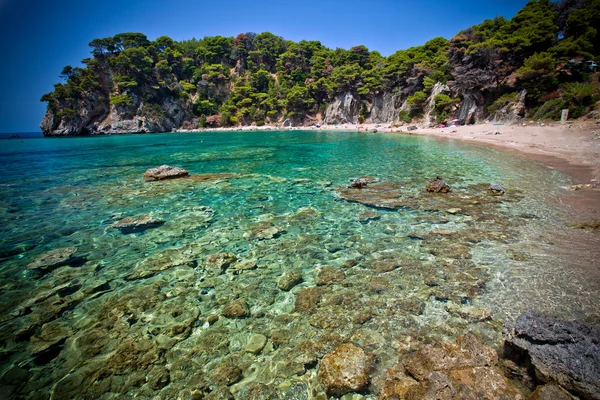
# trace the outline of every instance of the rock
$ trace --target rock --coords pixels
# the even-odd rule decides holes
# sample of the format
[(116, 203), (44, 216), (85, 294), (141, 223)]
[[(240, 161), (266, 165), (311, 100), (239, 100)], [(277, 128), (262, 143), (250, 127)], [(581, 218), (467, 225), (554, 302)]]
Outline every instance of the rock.
[(31, 263), (26, 268), (30, 270), (34, 270), (38, 272), (47, 273), (62, 266), (67, 265), (75, 260), (73, 257), (78, 248), (74, 247), (67, 247), (65, 248), (55, 249), (39, 256)]
[(298, 295), (295, 302), (295, 311), (301, 312), (314, 313), (317, 309), (317, 307), (321, 299), (322, 295), (321, 288), (317, 287), (303, 288)]
[(459, 208), (450, 208), (445, 211), (448, 212), (450, 214), (454, 215), (460, 212), (461, 211), (463, 211)]
[(478, 307), (462, 306), (452, 302), (447, 304), (446, 309), (450, 314), (458, 316), (468, 321), (476, 322), (480, 322), (487, 321), (492, 319), (492, 309), (485, 307)]
[(357, 189), (363, 188), (367, 186), (367, 182), (365, 179), (361, 178), (357, 178), (353, 180), (349, 186), (349, 188), (359, 188)]
[(488, 190), (488, 194), (496, 196), (499, 196), (504, 195), (505, 191), (503, 187), (499, 185), (495, 184), (491, 184)]
[(242, 299), (238, 299), (230, 303), (223, 309), (222, 314), (224, 316), (231, 319), (238, 318), (244, 318), (250, 315), (249, 307), (246, 301)]
[(278, 288), (284, 291), (289, 291), (295, 286), (303, 281), (302, 275), (299, 271), (295, 270), (286, 270), (283, 274), (278, 281)]
[(447, 193), (451, 191), (451, 187), (440, 177), (438, 176), (426, 186), (425, 190), (428, 192), (439, 193)]
[(368, 222), (380, 219), (381, 216), (376, 212), (372, 211), (363, 211), (358, 215), (358, 219), (360, 223), (365, 224), (369, 223)]
[(204, 397), (204, 393), (200, 392), (195, 396), (193, 391), (192, 393), (192, 399), (213, 400), (235, 400), (229, 389), (225, 388), (221, 388), (217, 390), (205, 396)]
[(268, 224), (261, 225), (254, 228), (249, 232), (245, 233), (244, 236), (249, 240), (254, 240), (259, 241), (272, 239), (276, 238), (280, 236), (281, 230), (277, 227), (270, 223), (266, 223)]
[(238, 260), (237, 256), (232, 253), (216, 253), (218, 254), (213, 254), (207, 257), (205, 261), (205, 268), (210, 269), (214, 271), (218, 274), (225, 272), (232, 264)]
[(244, 386), (236, 396), (238, 399), (251, 400), (280, 400), (280, 393), (276, 387), (272, 387), (263, 383), (259, 382), (253, 382), (246, 386)]
[(401, 189), (403, 188), (403, 184), (398, 182), (381, 182), (383, 183), (371, 184), (362, 188), (336, 187), (336, 191), (340, 197), (347, 201), (360, 203), (372, 207), (387, 209), (397, 209), (408, 205), (405, 201), (400, 198), (402, 194)]
[(591, 220), (593, 221), (573, 222), (569, 222), (565, 224), (568, 226), (577, 229), (583, 229), (585, 230), (596, 231), (600, 230), (600, 220)]
[(245, 351), (254, 354), (258, 354), (262, 351), (265, 346), (267, 342), (267, 337), (261, 334), (253, 334), (245, 347)]
[(326, 387), (327, 394), (331, 396), (341, 396), (347, 393), (360, 391), (368, 385), (369, 381), (368, 373), (369, 365), (369, 359), (363, 349), (351, 343), (347, 343), (339, 346), (329, 353), (322, 359), (319, 367), (318, 376), (319, 381)]
[(568, 392), (559, 386), (555, 384), (546, 384), (548, 385), (538, 386), (529, 399), (530, 400), (576, 400), (577, 398), (573, 396)]
[(233, 264), (232, 268), (238, 270), (252, 270), (257, 268), (257, 264), (256, 260), (252, 259), (245, 259)]
[(524, 363), (530, 363), (534, 369), (536, 378), (545, 382), (556, 382), (569, 391), (586, 399), (600, 399), (600, 327), (592, 325), (582, 321), (566, 321), (534, 311), (528, 311), (518, 317), (514, 325), (509, 322), (506, 323), (503, 331), (505, 356), (519, 364)]
[(229, 386), (236, 383), (240, 381), (242, 377), (242, 370), (236, 365), (231, 362), (226, 361), (219, 364), (215, 369), (212, 374), (212, 379), (217, 385), (224, 386)]
[(187, 177), (188, 173), (185, 169), (178, 167), (171, 167), (167, 165), (162, 165), (155, 168), (151, 168), (146, 171), (143, 176), (145, 180), (150, 181), (156, 181), (168, 179), (174, 179), (178, 178)]
[(413, 131), (418, 129), (418, 127), (414, 125), (410, 125), (412, 126), (408, 126), (407, 129), (406, 127), (407, 131)]
[(339, 282), (345, 279), (346, 275), (343, 271), (332, 266), (317, 266), (314, 270), (314, 274), (315, 284), (319, 286), (327, 285), (331, 285), (335, 283)]
[(155, 217), (150, 214), (146, 214), (138, 217), (129, 217), (121, 220), (112, 224), (111, 226), (120, 230), (124, 233), (131, 233), (143, 231), (151, 228), (155, 228), (165, 223), (165, 221), (161, 219)]
[(350, 92), (346, 92), (336, 96), (334, 100), (330, 103), (325, 112), (324, 121), (325, 124), (341, 124), (350, 123), (355, 124), (362, 105), (361, 100), (354, 94)]

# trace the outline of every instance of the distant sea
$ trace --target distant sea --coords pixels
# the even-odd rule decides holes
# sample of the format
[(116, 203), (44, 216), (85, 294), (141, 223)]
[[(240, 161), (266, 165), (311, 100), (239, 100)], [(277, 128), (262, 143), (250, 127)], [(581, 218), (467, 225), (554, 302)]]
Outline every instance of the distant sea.
[(21, 138), (39, 138), (43, 137), (43, 136), (42, 132), (15, 132), (11, 133), (0, 133), (0, 139), (7, 139), (11, 138), (12, 135), (18, 135), (20, 139)]

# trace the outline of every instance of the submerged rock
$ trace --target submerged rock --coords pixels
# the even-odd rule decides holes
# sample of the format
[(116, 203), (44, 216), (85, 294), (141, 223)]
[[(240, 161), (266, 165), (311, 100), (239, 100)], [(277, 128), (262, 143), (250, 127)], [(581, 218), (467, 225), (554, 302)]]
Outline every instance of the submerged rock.
[(278, 281), (278, 288), (284, 291), (289, 291), (295, 286), (303, 281), (302, 275), (299, 271), (295, 270), (286, 270), (283, 274)]
[(316, 285), (321, 286), (327, 285), (331, 285), (335, 283), (340, 282), (345, 279), (346, 275), (343, 271), (339, 269), (332, 266), (319, 266), (314, 269), (314, 277)]
[(226, 305), (222, 312), (222, 315), (228, 318), (244, 318), (250, 315), (249, 307), (246, 301), (242, 299), (238, 299)]
[(400, 198), (403, 185), (397, 182), (382, 182), (384, 183), (370, 184), (362, 188), (344, 187), (337, 187), (336, 189), (340, 197), (347, 201), (360, 203), (372, 207), (388, 209), (397, 209), (406, 206), (406, 202)]
[(367, 180), (362, 178), (357, 178), (353, 180), (349, 186), (349, 188), (359, 188), (357, 189), (363, 188), (367, 186)]
[(267, 337), (261, 334), (253, 334), (250, 338), (248, 342), (245, 347), (245, 351), (254, 354), (258, 354), (262, 351), (265, 346), (267, 342)]
[(57, 268), (68, 264), (75, 260), (73, 257), (78, 248), (74, 247), (67, 247), (65, 248), (55, 249), (39, 256), (31, 263), (26, 267), (30, 270), (34, 270), (38, 272), (47, 273)]
[(581, 229), (593, 231), (597, 231), (600, 230), (600, 220), (591, 220), (593, 221), (573, 222), (566, 223), (567, 226), (577, 229)]
[(240, 381), (242, 377), (242, 371), (240, 367), (231, 362), (222, 362), (217, 366), (212, 374), (212, 380), (217, 384), (223, 386), (229, 386)]
[(451, 191), (451, 187), (440, 177), (438, 176), (428, 184), (427, 185), (425, 189), (427, 192), (440, 193), (447, 193)]
[(506, 357), (518, 363), (529, 363), (533, 366), (536, 378), (545, 382), (556, 382), (566, 389), (586, 399), (600, 399), (600, 327), (592, 325), (582, 321), (566, 321), (534, 311), (528, 311), (518, 317), (514, 325), (506, 322), (504, 330), (504, 351)]
[(498, 196), (504, 195), (505, 191), (505, 190), (502, 186), (495, 184), (491, 184), (488, 190), (488, 194)]
[(280, 236), (281, 232), (280, 228), (277, 227), (270, 223), (266, 223), (268, 224), (261, 225), (254, 228), (249, 232), (245, 233), (244, 236), (249, 240), (258, 240), (256, 241), (268, 240), (276, 238)]
[(150, 228), (154, 228), (159, 226), (165, 223), (165, 221), (161, 219), (155, 217), (150, 214), (146, 214), (139, 217), (129, 217), (121, 220), (112, 224), (112, 227), (116, 228), (120, 230), (124, 233), (130, 233), (142, 231)]
[(162, 165), (155, 168), (151, 168), (147, 170), (144, 174), (144, 179), (148, 181), (171, 179), (181, 178), (189, 175), (185, 169), (178, 167), (171, 167), (167, 165)]
[(318, 373), (319, 380), (326, 388), (327, 394), (331, 396), (341, 396), (347, 393), (360, 391), (368, 385), (369, 381), (368, 373), (369, 365), (369, 359), (363, 349), (351, 343), (347, 343), (339, 346), (325, 356), (321, 361)]
[(238, 260), (237, 256), (232, 253), (219, 253), (208, 256), (205, 262), (205, 268), (212, 270), (218, 274), (225, 272), (230, 266)]

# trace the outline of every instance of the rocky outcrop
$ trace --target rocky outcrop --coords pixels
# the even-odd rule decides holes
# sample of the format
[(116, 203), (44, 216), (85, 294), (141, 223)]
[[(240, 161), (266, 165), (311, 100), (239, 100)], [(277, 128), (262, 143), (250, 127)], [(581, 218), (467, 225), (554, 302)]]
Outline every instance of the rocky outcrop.
[(506, 323), (504, 329), (504, 352), (506, 357), (520, 364), (530, 367), (538, 380), (549, 383), (554, 382), (571, 392), (576, 394), (584, 399), (600, 399), (600, 327), (589, 324), (582, 321), (564, 321), (555, 317), (547, 316), (535, 311), (528, 311), (520, 316), (514, 324)]
[(451, 187), (440, 177), (438, 176), (428, 184), (427, 184), (425, 189), (427, 192), (438, 193), (447, 193), (451, 191)]
[(332, 124), (357, 123), (359, 113), (361, 109), (362, 105), (360, 98), (352, 92), (348, 92), (338, 95), (328, 107), (325, 113), (324, 124)]
[(398, 116), (400, 108), (397, 104), (400, 99), (400, 96), (393, 95), (388, 92), (375, 95), (373, 98), (369, 119), (371, 123), (392, 123), (398, 120)]
[(485, 99), (480, 90), (469, 90), (463, 93), (463, 99), (460, 107), (456, 115), (456, 119), (462, 120), (465, 124), (471, 124), (479, 122), (484, 119), (484, 113)]
[(171, 167), (167, 165), (162, 165), (155, 168), (151, 168), (146, 171), (143, 176), (145, 180), (150, 181), (157, 181), (169, 179), (174, 179), (188, 176), (188, 172), (184, 169), (179, 167)]
[(519, 94), (518, 101), (510, 102), (491, 115), (489, 119), (493, 122), (504, 122), (502, 123), (512, 124), (517, 122), (525, 116), (526, 112), (526, 108), (525, 101), (527, 93), (527, 90), (523, 89)]
[(424, 109), (424, 125), (428, 127), (435, 122), (435, 115), (433, 114), (435, 107), (435, 96), (444, 93), (448, 93), (450, 90), (448, 85), (437, 82), (433, 87), (430, 95)]

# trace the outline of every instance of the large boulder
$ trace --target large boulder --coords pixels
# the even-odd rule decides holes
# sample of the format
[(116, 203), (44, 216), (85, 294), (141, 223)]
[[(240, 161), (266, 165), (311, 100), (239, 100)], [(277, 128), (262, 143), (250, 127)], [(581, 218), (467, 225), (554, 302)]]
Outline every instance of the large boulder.
[(544, 382), (554, 382), (585, 399), (600, 399), (600, 327), (580, 321), (566, 321), (534, 311), (528, 311), (518, 317), (515, 323), (506, 323), (504, 329), (504, 352), (506, 357), (518, 363), (533, 367), (536, 378)]
[(351, 343), (347, 343), (339, 346), (325, 356), (322, 360), (319, 368), (318, 375), (319, 380), (326, 388), (327, 394), (331, 396), (341, 396), (347, 393), (360, 391), (367, 386), (369, 382), (368, 371), (369, 358), (366, 354), (363, 349)]
[(144, 179), (148, 181), (160, 180), (181, 178), (189, 175), (185, 169), (178, 167), (171, 167), (167, 165), (162, 165), (155, 168), (151, 168), (147, 170), (144, 174)]

